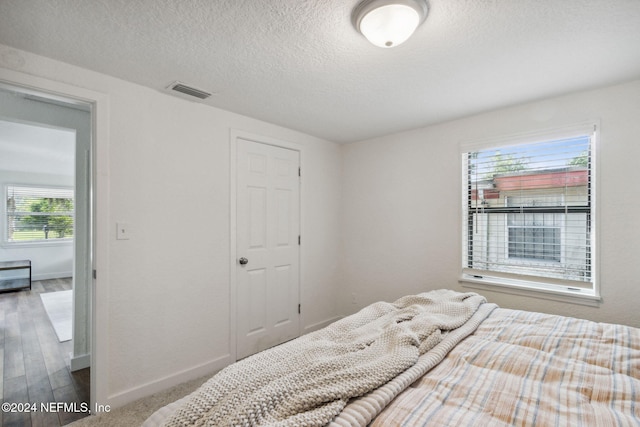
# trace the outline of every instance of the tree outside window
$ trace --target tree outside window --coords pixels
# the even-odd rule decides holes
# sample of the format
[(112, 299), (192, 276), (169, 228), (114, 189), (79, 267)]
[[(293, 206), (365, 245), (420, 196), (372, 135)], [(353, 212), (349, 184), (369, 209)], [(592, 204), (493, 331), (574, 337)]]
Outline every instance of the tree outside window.
[(71, 238), (73, 234), (74, 222), (73, 218), (74, 207), (73, 190), (69, 189), (7, 186), (7, 241), (11, 243), (18, 243), (46, 241)]

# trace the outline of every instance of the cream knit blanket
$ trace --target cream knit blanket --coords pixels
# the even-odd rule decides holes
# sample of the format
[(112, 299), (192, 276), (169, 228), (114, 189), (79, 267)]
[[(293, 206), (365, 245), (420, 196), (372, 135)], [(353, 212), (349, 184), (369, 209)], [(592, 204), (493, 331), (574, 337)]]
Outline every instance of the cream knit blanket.
[(281, 427), (324, 426), (335, 418), (352, 398), (361, 396), (383, 385), (415, 364), (419, 357), (437, 345), (447, 333), (464, 325), (486, 299), (474, 293), (459, 293), (447, 290), (440, 290), (401, 298), (393, 303), (378, 302), (325, 328), (242, 360), (222, 370), (189, 396), (185, 401), (165, 422), (165, 426), (276, 426)]

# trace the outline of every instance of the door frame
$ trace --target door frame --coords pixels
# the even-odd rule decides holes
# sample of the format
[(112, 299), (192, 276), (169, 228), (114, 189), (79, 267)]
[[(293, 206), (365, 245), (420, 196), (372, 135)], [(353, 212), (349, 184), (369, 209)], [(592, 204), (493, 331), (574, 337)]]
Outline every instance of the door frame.
[[(90, 187), (92, 179), (90, 174), (91, 160), (89, 156), (91, 151), (91, 115), (88, 103), (67, 102), (61, 98), (51, 99), (45, 94), (31, 90), (26, 91), (16, 85), (7, 85), (0, 83), (0, 88), (15, 94), (27, 96), (33, 95), (35, 99), (50, 103), (49, 111), (59, 112), (67, 108), (74, 108), (89, 114), (81, 122), (78, 117), (56, 117), (55, 113), (49, 116), (38, 113), (36, 108), (18, 106), (4, 110), (6, 115), (0, 116), (2, 120), (20, 125), (34, 126), (42, 129), (61, 130), (73, 133), (73, 145), (74, 163), (68, 171), (72, 173), (73, 184), (62, 185), (74, 191), (74, 232), (68, 242), (59, 242), (55, 246), (71, 248), (71, 268), (61, 271), (68, 274), (72, 279), (73, 296), (72, 300), (73, 348), (69, 365), (71, 373), (90, 366), (90, 329), (91, 320), (89, 316), (90, 294), (92, 266), (90, 265), (92, 232), (91, 227)], [(20, 186), (35, 185), (39, 187), (51, 187), (48, 183), (13, 180), (9, 183)], [(33, 280), (46, 279), (51, 275), (47, 272), (33, 275)], [(60, 186), (54, 184), (52, 188)]]
[[(230, 223), (229, 248), (229, 340), (228, 345), (231, 361), (237, 361), (237, 276), (236, 272), (237, 262), (237, 191), (237, 140), (241, 139), (253, 142), (298, 151), (300, 167), (303, 171), (304, 153), (304, 147), (298, 144), (230, 128), (229, 156), (230, 174), (230, 186), (229, 190), (230, 198), (229, 206), (230, 210), (229, 225)], [(304, 247), (301, 243), (299, 250), (298, 262), (299, 262), (298, 293), (299, 305), (302, 300), (303, 278), (303, 267), (302, 263)], [(299, 210), (300, 214), (300, 235), (303, 235), (304, 223), (304, 211), (303, 207), (304, 181), (300, 178)], [(303, 321), (300, 313), (298, 324), (298, 337), (301, 333)]]
[[(0, 67), (0, 84), (26, 92), (33, 92), (43, 96), (68, 102), (78, 102), (90, 105), (91, 126), (90, 161), (91, 165), (90, 176), (92, 238), (90, 259), (93, 275), (90, 304), (91, 336), (90, 408), (97, 408), (96, 404), (106, 405), (109, 401), (108, 390), (108, 285), (109, 281), (108, 244), (108, 216), (109, 210), (108, 187), (108, 132), (109, 100), (108, 95), (79, 87), (7, 69)], [(96, 277), (95, 271), (99, 271), (99, 276)]]

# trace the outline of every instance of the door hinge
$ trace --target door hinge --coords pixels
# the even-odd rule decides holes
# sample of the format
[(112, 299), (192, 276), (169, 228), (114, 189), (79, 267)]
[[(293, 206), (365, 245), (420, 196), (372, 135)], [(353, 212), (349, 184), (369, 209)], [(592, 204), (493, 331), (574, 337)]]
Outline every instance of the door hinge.
[(298, 314), (301, 314), (301, 304), (298, 304)]
[(94, 279), (98, 278), (97, 277), (97, 272), (94, 268), (92, 271), (93, 280)]
[(301, 176), (301, 167), (298, 168), (298, 174), (300, 178)]
[(299, 234), (298, 239), (298, 244), (301, 245), (301, 237)]

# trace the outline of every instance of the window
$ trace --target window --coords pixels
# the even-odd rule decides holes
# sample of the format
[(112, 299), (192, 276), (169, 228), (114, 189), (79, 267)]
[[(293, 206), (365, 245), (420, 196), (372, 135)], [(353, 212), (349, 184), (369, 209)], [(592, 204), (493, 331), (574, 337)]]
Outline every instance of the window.
[(6, 242), (11, 243), (24, 243), (57, 241), (72, 238), (74, 229), (74, 205), (73, 190), (69, 189), (7, 185), (6, 190)]
[[(527, 214), (515, 213), (509, 213), (507, 218), (508, 230), (508, 258), (513, 259), (517, 258), (524, 259), (536, 259), (557, 262), (561, 261), (560, 253), (561, 241), (562, 214), (548, 213), (531, 213)], [(505, 196), (506, 206), (513, 207), (527, 206), (562, 205), (561, 194), (539, 194), (535, 197), (519, 196)]]
[(493, 283), (503, 286), (548, 292), (575, 293), (596, 296), (594, 268), (595, 240), (594, 142), (595, 126), (591, 126), (523, 138), (504, 139), (495, 142), (463, 146), (463, 281)]
[(561, 262), (560, 251), (561, 244), (559, 227), (516, 225), (511, 225), (512, 222), (519, 222), (520, 215), (509, 214), (508, 243), (508, 257), (512, 259), (516, 258), (557, 262)]

